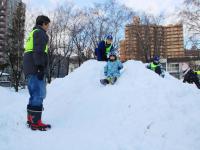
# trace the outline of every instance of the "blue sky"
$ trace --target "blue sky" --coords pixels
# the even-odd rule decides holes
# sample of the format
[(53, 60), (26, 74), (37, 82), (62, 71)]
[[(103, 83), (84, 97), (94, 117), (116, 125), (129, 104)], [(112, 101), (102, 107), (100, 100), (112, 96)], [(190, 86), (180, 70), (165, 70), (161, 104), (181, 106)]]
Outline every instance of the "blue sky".
[[(181, 7), (183, 0), (117, 0), (121, 3), (124, 4), (129, 7), (133, 8), (134, 10), (141, 11), (145, 11), (154, 14), (158, 14), (164, 12), (168, 13), (172, 13), (176, 11), (176, 8)], [(66, 0), (21, 0), (23, 1), (27, 4), (28, 8), (40, 10), (43, 9), (51, 9), (55, 7), (58, 3), (61, 3)], [(72, 2), (80, 7), (89, 6), (93, 4), (95, 2), (104, 2), (107, 0), (68, 0)]]
[[(21, 0), (27, 4), (28, 8), (35, 9), (40, 9), (38, 10), (44, 9), (48, 9), (46, 10), (50, 9), (55, 8), (57, 4), (58, 5), (60, 3), (62, 3), (66, 1), (66, 0), (23, 0)], [(79, 6), (80, 7), (86, 7), (91, 5), (95, 2), (100, 2), (97, 0), (67, 0), (68, 1), (73, 3)], [(107, 0), (101, 0), (101, 2), (105, 2)]]
[[(177, 15), (174, 14), (177, 12), (178, 8), (181, 8), (183, 5), (183, 1), (185, 0), (117, 0), (118, 2), (123, 4), (127, 6), (128, 7), (133, 8), (133, 10), (138, 11), (144, 11), (147, 13), (155, 15), (164, 14), (166, 18), (164, 24), (174, 24), (178, 22)], [(54, 8), (60, 3), (66, 2), (71, 2), (78, 6), (79, 7), (85, 7), (90, 6), (94, 3), (96, 2), (98, 3), (102, 3), (106, 1), (107, 0), (21, 0), (26, 3), (27, 9), (27, 11), (36, 11), (43, 12), (48, 11)]]
[[(127, 6), (128, 7), (132, 8), (136, 11), (144, 11), (151, 14), (156, 15), (160, 15), (158, 14), (164, 13), (166, 18), (165, 21), (167, 21), (163, 24), (174, 24), (178, 23), (177, 15), (174, 14), (176, 14), (178, 9), (180, 9), (183, 5), (183, 1), (185, 0), (117, 0), (118, 2), (123, 4)], [(40, 11), (44, 12), (50, 10), (54, 8), (60, 3), (62, 3), (68, 1), (73, 3), (79, 7), (85, 7), (90, 6), (94, 3), (96, 2), (98, 3), (102, 3), (106, 1), (107, 0), (21, 0), (26, 3), (27, 7), (27, 11)], [(185, 35), (188, 33), (184, 33)]]

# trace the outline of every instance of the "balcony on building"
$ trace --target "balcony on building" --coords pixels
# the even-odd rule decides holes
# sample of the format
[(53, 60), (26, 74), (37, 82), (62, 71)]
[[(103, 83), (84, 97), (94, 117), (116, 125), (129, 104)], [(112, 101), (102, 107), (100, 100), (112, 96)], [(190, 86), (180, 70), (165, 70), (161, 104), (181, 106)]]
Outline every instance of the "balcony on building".
[(2, 46), (2, 47), (6, 44), (4, 43), (5, 41), (1, 39), (0, 39), (0, 46)]
[(4, 35), (5, 33), (5, 29), (1, 28), (0, 29), (0, 35)]
[(5, 35), (4, 34), (0, 34), (0, 41), (5, 39)]
[(0, 22), (0, 28), (5, 28), (5, 22)]

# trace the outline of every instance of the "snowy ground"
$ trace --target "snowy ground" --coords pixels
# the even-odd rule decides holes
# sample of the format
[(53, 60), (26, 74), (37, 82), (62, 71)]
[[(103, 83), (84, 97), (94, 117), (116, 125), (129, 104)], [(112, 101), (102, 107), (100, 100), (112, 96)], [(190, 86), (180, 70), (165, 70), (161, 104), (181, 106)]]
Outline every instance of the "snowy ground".
[(57, 150), (152, 150), (200, 150), (200, 91), (193, 85), (184, 84), (180, 81), (168, 75), (165, 79), (160, 77), (151, 71), (146, 69), (141, 62), (133, 61), (129, 61), (124, 64), (124, 70), (121, 77), (115, 85), (109, 85), (105, 87), (99, 84), (99, 80), (102, 76), (104, 63), (92, 60), (85, 63), (79, 68), (65, 78), (55, 80), (52, 84), (48, 86), (48, 94), (44, 103), (45, 109), (43, 117), (44, 122), (52, 123), (52, 130), (46, 132), (32, 131), (26, 127), (25, 123), (26, 119), (26, 107), (28, 99), (28, 93), (26, 90), (16, 93), (12, 90), (0, 87), (0, 103), (1, 107), (0, 112), (0, 150)]

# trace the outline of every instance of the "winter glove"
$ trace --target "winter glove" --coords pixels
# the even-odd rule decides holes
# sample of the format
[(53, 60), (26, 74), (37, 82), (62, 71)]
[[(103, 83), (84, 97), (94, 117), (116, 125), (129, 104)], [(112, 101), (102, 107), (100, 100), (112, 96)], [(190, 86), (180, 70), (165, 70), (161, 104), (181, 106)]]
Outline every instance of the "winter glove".
[(122, 68), (123, 67), (118, 67), (118, 70), (121, 70)]
[(37, 75), (38, 80), (43, 80), (44, 78), (44, 67), (42, 66), (37, 66), (38, 70)]
[(165, 76), (165, 74), (163, 72), (159, 75), (164, 78)]
[(147, 65), (146, 68), (149, 69), (150, 69), (150, 65)]

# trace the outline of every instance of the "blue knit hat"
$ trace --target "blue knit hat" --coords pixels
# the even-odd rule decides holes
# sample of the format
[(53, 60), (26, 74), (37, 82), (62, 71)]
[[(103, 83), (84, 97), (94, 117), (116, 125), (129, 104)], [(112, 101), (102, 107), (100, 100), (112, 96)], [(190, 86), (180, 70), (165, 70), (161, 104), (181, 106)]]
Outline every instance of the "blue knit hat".
[(108, 40), (113, 40), (113, 39), (112, 35), (109, 35), (105, 38)]
[(160, 59), (159, 56), (154, 56), (153, 60), (156, 62), (159, 62)]

